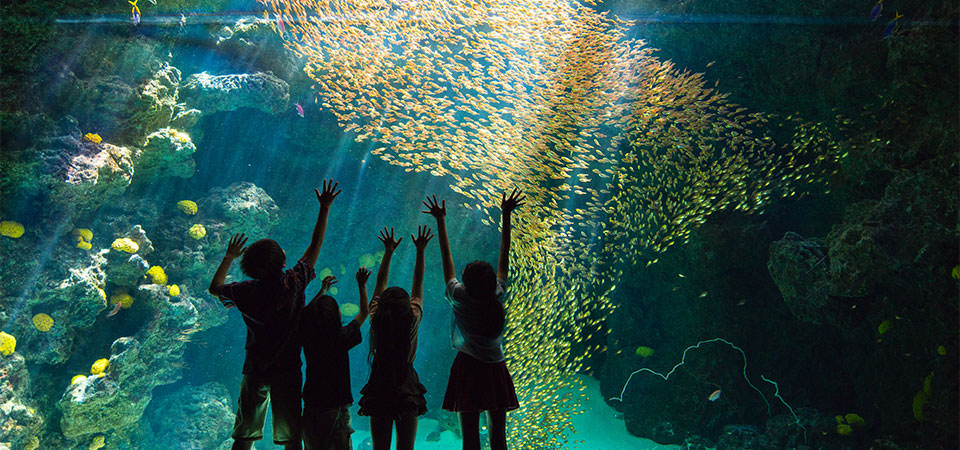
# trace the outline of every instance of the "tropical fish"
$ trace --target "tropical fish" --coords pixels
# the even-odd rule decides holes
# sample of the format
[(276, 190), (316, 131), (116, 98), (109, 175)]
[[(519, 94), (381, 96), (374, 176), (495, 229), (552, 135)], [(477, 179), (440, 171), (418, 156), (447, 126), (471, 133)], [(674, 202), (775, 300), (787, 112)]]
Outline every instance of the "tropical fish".
[(285, 32), (285, 27), (284, 23), (282, 19), (282, 16), (278, 15), (277, 18), (277, 22), (278, 28), (281, 34)]
[(300, 117), (304, 117), (304, 110), (301, 104), (300, 103), (296, 103), (295, 105), (297, 112), (297, 113)]
[(129, 3), (133, 6), (132, 9), (132, 19), (134, 24), (137, 25), (140, 23), (141, 16), (140, 11), (137, 5), (138, 0), (130, 1), (128, 0), (128, 4)]
[(904, 16), (898, 12), (897, 12), (894, 17), (886, 26), (882, 34), (882, 38), (886, 38), (890, 37), (899, 25), (899, 18)]
[(876, 21), (880, 15), (882, 11), (883, 7), (883, 0), (878, 0), (874, 7), (871, 9), (870, 14), (870, 18), (872, 21)]
[(122, 302), (118, 301), (115, 305), (113, 309), (105, 316), (107, 317), (111, 317), (117, 314), (120, 310), (122, 306)]
[(717, 401), (721, 396), (721, 389), (716, 389), (718, 390), (713, 391), (707, 398), (708, 401), (713, 402)]

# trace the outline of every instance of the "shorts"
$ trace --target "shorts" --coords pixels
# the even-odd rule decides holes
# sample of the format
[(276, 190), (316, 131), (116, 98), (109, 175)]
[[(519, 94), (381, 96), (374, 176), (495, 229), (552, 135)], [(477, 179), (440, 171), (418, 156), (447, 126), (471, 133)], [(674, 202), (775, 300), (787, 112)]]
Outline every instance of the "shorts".
[(302, 380), (299, 368), (295, 370), (289, 370), (266, 376), (243, 373), (234, 428), (232, 436), (235, 441), (254, 441), (262, 439), (267, 403), (269, 399), (272, 413), (274, 443), (281, 445), (300, 441), (300, 429), (301, 401), (300, 392)]
[(443, 409), (456, 412), (469, 411), (512, 410), (519, 408), (519, 403), (516, 395), (513, 381), (505, 362), (487, 363), (461, 351), (457, 355), (451, 368), (449, 380), (442, 405)]
[(305, 405), (301, 422), (304, 450), (353, 450), (351, 435), (354, 431), (351, 425), (351, 417), (348, 404), (338, 407), (328, 408)]

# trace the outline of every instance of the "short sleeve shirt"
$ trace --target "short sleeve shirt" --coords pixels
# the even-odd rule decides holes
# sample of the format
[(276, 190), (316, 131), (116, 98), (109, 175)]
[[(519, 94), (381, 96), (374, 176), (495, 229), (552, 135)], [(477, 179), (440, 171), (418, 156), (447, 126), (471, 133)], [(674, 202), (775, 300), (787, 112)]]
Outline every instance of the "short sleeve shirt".
[(269, 280), (254, 279), (222, 285), (218, 290), (217, 297), (226, 305), (234, 304), (241, 313), (247, 328), (246, 347), (246, 355), (243, 370), (244, 374), (266, 374), (276, 371), (301, 368), (300, 347), (296, 334), (297, 323), (305, 301), (305, 287), (315, 276), (314, 268), (301, 259), (294, 267), (285, 271), (280, 278)]
[[(451, 340), (454, 347), (484, 362), (500, 362), (505, 360), (502, 345), (502, 335), (492, 338), (476, 331), (484, 328), (482, 324), (478, 323), (482, 316), (470, 307), (475, 303), (463, 284), (457, 278), (452, 278), (447, 282), (446, 297), (453, 307), (453, 319), (451, 323)], [(504, 299), (505, 287), (505, 281), (497, 277), (496, 283), (495, 300), (502, 303)]]
[(351, 391), (349, 361), (348, 351), (362, 342), (362, 338), (359, 324), (354, 320), (332, 331), (318, 329), (318, 324), (309, 322), (310, 314), (305, 314), (300, 325), (300, 335), (306, 362), (306, 376), (303, 391), (303, 402), (308, 405), (323, 408), (339, 407), (353, 402)]
[[(409, 361), (412, 363), (415, 359), (416, 352), (418, 341), (418, 330), (422, 315), (422, 298), (416, 297), (411, 297), (410, 302), (411, 310), (414, 317), (414, 321), (410, 335), (410, 350)], [(371, 301), (369, 307), (371, 320), (376, 313), (379, 303), (379, 297), (374, 297)]]

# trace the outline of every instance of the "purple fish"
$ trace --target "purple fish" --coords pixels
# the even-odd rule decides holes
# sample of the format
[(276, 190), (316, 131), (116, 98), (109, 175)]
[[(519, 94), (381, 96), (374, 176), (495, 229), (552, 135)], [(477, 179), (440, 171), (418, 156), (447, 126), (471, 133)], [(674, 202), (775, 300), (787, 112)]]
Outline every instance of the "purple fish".
[(875, 6), (871, 9), (870, 16), (870, 17), (872, 21), (876, 21), (880, 15), (882, 11), (883, 7), (883, 0), (878, 0), (878, 1)]
[(285, 32), (285, 27), (284, 23), (282, 19), (282, 16), (278, 15), (277, 18), (278, 27), (281, 34)]
[(304, 117), (304, 110), (302, 106), (298, 103), (295, 104), (295, 105), (297, 112), (297, 113), (300, 117)]

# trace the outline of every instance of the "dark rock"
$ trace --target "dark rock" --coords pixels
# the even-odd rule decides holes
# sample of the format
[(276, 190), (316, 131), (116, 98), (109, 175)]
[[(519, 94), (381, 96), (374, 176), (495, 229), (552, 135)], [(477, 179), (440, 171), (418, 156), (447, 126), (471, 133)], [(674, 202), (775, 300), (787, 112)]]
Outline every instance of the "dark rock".
[(767, 266), (771, 276), (779, 289), (788, 308), (797, 319), (816, 324), (838, 324), (837, 315), (844, 306), (831, 299), (829, 291), (831, 286), (828, 271), (829, 265), (826, 245), (823, 240), (814, 238), (806, 239), (795, 233), (787, 232), (783, 238), (770, 244), (770, 256)]

